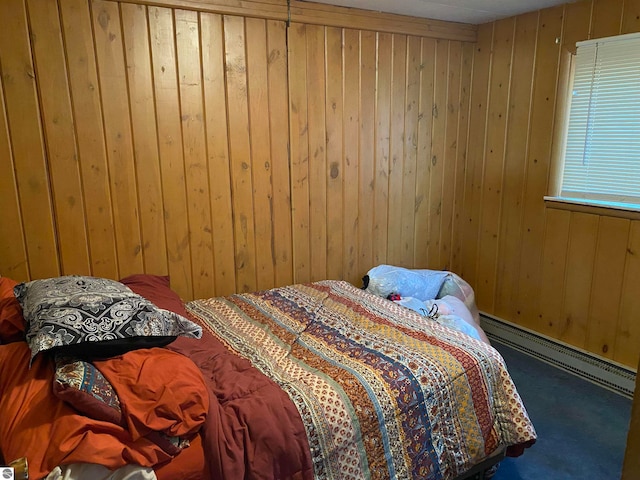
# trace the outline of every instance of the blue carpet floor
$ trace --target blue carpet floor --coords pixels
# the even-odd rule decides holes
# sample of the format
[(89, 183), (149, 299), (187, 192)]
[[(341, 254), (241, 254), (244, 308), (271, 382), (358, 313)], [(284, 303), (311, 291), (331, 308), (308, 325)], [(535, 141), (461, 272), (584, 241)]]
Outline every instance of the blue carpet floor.
[(502, 355), (536, 429), (538, 436), (538, 441), (519, 458), (507, 458), (502, 461), (493, 480), (620, 480), (629, 423), (633, 401), (576, 376), (492, 340), (492, 344)]

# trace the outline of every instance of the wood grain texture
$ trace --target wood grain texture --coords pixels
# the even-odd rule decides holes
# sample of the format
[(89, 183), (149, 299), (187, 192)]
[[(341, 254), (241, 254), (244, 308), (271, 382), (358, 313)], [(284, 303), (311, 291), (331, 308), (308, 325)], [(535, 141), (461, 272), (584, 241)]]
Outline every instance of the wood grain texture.
[(360, 61), (360, 102), (359, 163), (358, 234), (357, 246), (358, 264), (355, 275), (359, 278), (370, 268), (375, 264), (373, 259), (375, 250), (372, 232), (374, 228), (375, 216), (375, 130), (376, 76), (377, 68), (376, 47), (377, 33), (364, 30), (361, 34)]
[(387, 259), (388, 263), (406, 267), (410, 265), (403, 259), (402, 238), (402, 223), (403, 215), (408, 215), (402, 209), (403, 160), (405, 155), (404, 126), (406, 87), (406, 79), (407, 37), (403, 35), (394, 35), (393, 40), (391, 81), (390, 146), (389, 169), (388, 173), (389, 183), (389, 213), (387, 225), (388, 247)]
[(272, 186), (273, 190), (272, 206), (273, 222), (272, 241), (275, 263), (275, 286), (283, 286), (293, 283), (292, 233), (290, 187), (290, 176), (288, 158), (289, 136), (283, 133), (288, 131), (289, 113), (287, 97), (288, 92), (287, 81), (287, 33), (284, 21), (267, 21), (267, 28), (269, 103), (271, 147)]
[(95, 0), (92, 4), (92, 16), (96, 58), (100, 88), (108, 166), (112, 194), (111, 198), (113, 211), (119, 274), (122, 277), (143, 271), (142, 246), (139, 218), (138, 192), (134, 162), (129, 100), (120, 17), (118, 5), (111, 2)]
[(26, 252), (26, 248), (20, 211), (20, 199), (18, 194), (14, 163), (12, 152), (4, 99), (3, 79), (0, 75), (0, 159), (0, 203), (3, 207), (3, 220), (0, 224), (0, 249), (3, 253), (0, 257), (0, 275), (11, 278), (28, 278), (28, 266)]
[(225, 91), (223, 16), (210, 14), (200, 14), (202, 52), (203, 90), (206, 124), (206, 138), (209, 169), (208, 176), (211, 193), (210, 200), (212, 219), (215, 291), (220, 295), (227, 295), (236, 291), (235, 252), (232, 217), (233, 213), (232, 201), (228, 134), (227, 103)]
[(389, 189), (390, 141), (392, 61), (393, 37), (389, 34), (379, 34), (377, 47), (378, 51), (377, 62), (375, 121), (375, 155), (374, 178), (375, 191), (374, 208), (373, 243), (374, 252), (373, 261), (374, 265), (388, 263), (388, 247)]
[(224, 22), (226, 81), (227, 100), (232, 107), (228, 109), (229, 133), (229, 146), (233, 199), (235, 251), (236, 260), (236, 289), (241, 292), (252, 291), (257, 288), (256, 265), (255, 218), (253, 199), (253, 172), (254, 166), (251, 160), (251, 143), (249, 117), (248, 79), (247, 74), (250, 60), (247, 56), (245, 18), (225, 15)]
[(515, 318), (516, 302), (518, 291), (518, 270), (514, 267), (519, 261), (521, 253), (521, 243), (522, 207), (524, 200), (524, 186), (526, 178), (526, 157), (530, 139), (528, 134), (531, 116), (531, 108), (533, 76), (538, 20), (538, 11), (516, 18), (511, 71), (508, 113), (510, 127), (506, 136), (503, 180), (501, 186), (501, 209), (495, 293), (495, 314), (502, 318)]
[[(631, 319), (637, 318), (637, 222), (597, 211), (558, 210), (542, 201), (552, 182), (556, 114), (567, 57), (576, 41), (640, 29), (638, 0), (582, 1), (472, 28), (294, 2), (294, 25), (286, 26), (286, 5), (280, 0), (257, 2), (174, 0), (116, 2), (109, 0), (46, 0), (41, 10), (33, 0), (0, 1), (0, 12), (7, 20), (0, 35), (2, 202), (8, 228), (20, 234), (0, 258), (0, 268), (22, 280), (78, 271), (114, 278), (141, 271), (171, 276), (172, 285), (185, 299), (326, 278), (343, 278), (357, 284), (369, 268), (384, 262), (418, 268), (451, 268), (476, 287), (478, 303), (489, 313), (629, 365), (638, 365), (640, 333)], [(605, 312), (604, 283), (617, 298), (613, 312)], [(71, 197), (78, 200), (72, 210), (63, 210)], [(51, 55), (44, 55), (43, 43), (51, 43)]]
[(479, 233), (479, 252), (476, 269), (476, 287), (478, 297), (483, 299), (479, 308), (493, 310), (495, 306), (495, 291), (501, 216), (505, 163), (506, 140), (509, 133), (509, 125), (511, 84), (510, 80), (513, 66), (515, 19), (500, 20), (495, 24), (492, 48), (494, 59), (492, 63), (492, 79), (489, 91), (489, 98), (487, 118), (487, 124), (493, 127), (487, 131), (484, 154), (485, 166), (483, 170)]
[[(309, 184), (310, 180), (309, 163), (309, 133), (307, 113), (307, 55), (306, 26), (294, 24), (290, 31), (289, 58), (290, 126), (291, 158), (291, 199), (293, 232), (294, 282), (305, 282), (311, 279), (311, 249), (309, 236), (310, 224)], [(323, 177), (313, 176), (314, 194), (318, 183), (323, 181)], [(323, 219), (316, 214), (313, 218), (315, 228)]]
[(22, 219), (23, 235), (26, 245), (26, 256), (21, 259), (13, 259), (9, 264), (15, 268), (23, 261), (29, 269), (29, 277), (38, 278), (60, 275), (60, 260), (54, 222), (53, 201), (51, 197), (51, 182), (48, 170), (48, 161), (44, 144), (41, 108), (38, 97), (36, 73), (33, 64), (26, 6), (22, 0), (12, 0), (0, 3), (0, 18), (4, 19), (3, 27), (0, 31), (0, 58), (4, 95), (4, 112), (10, 135), (10, 148), (13, 158), (13, 165), (19, 197), (19, 212), (14, 211), (13, 215), (20, 215)]
[(143, 239), (142, 247), (145, 270), (160, 275), (168, 274), (168, 267), (164, 203), (163, 198), (161, 167), (159, 159), (158, 136), (156, 125), (156, 116), (147, 13), (147, 9), (139, 5), (121, 4), (121, 11), (128, 83), (131, 100), (131, 116), (133, 141), (140, 205), (140, 222)]
[(39, 2), (27, 1), (36, 73), (39, 83), (41, 112), (51, 180), (55, 187), (53, 191), (53, 201), (59, 253), (62, 273), (85, 275), (90, 273), (89, 249), (80, 166), (74, 135), (74, 124), (59, 13), (57, 4), (49, 2), (43, 5)]
[(430, 204), (430, 176), (432, 164), (432, 139), (434, 118), (433, 111), (435, 99), (435, 73), (436, 41), (432, 39), (422, 39), (421, 43), (420, 80), (421, 93), (420, 97), (418, 121), (417, 156), (420, 160), (416, 164), (415, 196), (413, 208), (415, 212), (414, 245), (414, 259), (416, 264), (426, 266), (429, 262), (429, 242), (424, 239), (429, 239), (429, 229), (431, 224), (429, 212)]
[[(72, 103), (74, 122), (74, 131), (83, 189), (82, 193), (85, 207), (91, 267), (91, 273), (96, 276), (111, 278), (118, 278), (118, 262), (112, 202), (112, 193), (109, 175), (101, 100), (94, 43), (92, 20), (89, 4), (83, 0), (64, 0), (59, 3)], [(166, 248), (163, 241), (159, 249), (152, 254), (159, 262), (165, 255)], [(150, 124), (155, 133), (155, 119)], [(148, 176), (154, 177), (151, 171)], [(144, 97), (140, 97), (140, 104)]]
[(325, 49), (325, 89), (326, 93), (325, 102), (326, 140), (327, 168), (326, 174), (327, 190), (327, 209), (326, 213), (327, 231), (327, 277), (331, 279), (343, 278), (343, 253), (344, 243), (343, 230), (344, 226), (343, 211), (344, 142), (343, 129), (344, 96), (343, 87), (343, 29), (332, 27), (326, 29)]
[(247, 55), (250, 68), (247, 87), (248, 91), (249, 106), (253, 192), (253, 207), (255, 215), (256, 273), (257, 289), (265, 289), (274, 284), (274, 268), (275, 262), (274, 251), (272, 247), (273, 233), (272, 177), (270, 137), (268, 63), (267, 40), (267, 30), (266, 21), (261, 19), (246, 19), (247, 43)]
[(149, 33), (156, 114), (156, 123), (158, 142), (158, 152), (162, 183), (167, 248), (168, 270), (172, 286), (182, 297), (193, 298), (193, 285), (190, 236), (188, 219), (187, 190), (185, 180), (185, 171), (176, 52), (174, 16), (172, 9), (148, 8)]
[[(480, 307), (493, 315), (634, 368), (640, 357), (640, 332), (631, 324), (640, 313), (637, 297), (637, 282), (634, 255), (637, 240), (636, 221), (602, 209), (589, 211), (545, 205), (543, 198), (557, 185), (559, 150), (557, 142), (561, 140), (562, 97), (567, 79), (567, 60), (577, 41), (640, 31), (638, 1), (615, 1), (587, 0), (526, 14), (480, 26), (472, 79), (472, 101), (464, 195), (463, 222), (456, 227), (467, 241), (461, 244), (459, 271), (475, 288)], [(496, 94), (505, 82), (509, 83), (508, 122), (495, 118)], [(513, 55), (506, 49), (499, 48), (499, 37), (513, 43)], [(503, 23), (515, 21), (513, 34), (500, 33)], [(491, 259), (498, 259), (495, 280), (490, 279)], [(489, 98), (486, 122), (482, 120), (484, 98)], [(502, 189), (493, 202), (486, 201), (499, 185)], [(505, 141), (503, 150), (496, 150), (494, 139)], [(498, 224), (498, 243), (491, 240)], [(509, 73), (503, 68), (511, 59), (513, 63)], [(474, 241), (478, 232), (480, 243)]]
[(315, 281), (327, 277), (327, 167), (325, 113), (326, 102), (325, 97), (325, 28), (321, 26), (306, 25), (306, 78), (308, 90), (317, 94), (306, 96), (308, 127), (307, 135), (308, 141), (309, 169), (309, 202), (311, 255), (311, 267), (310, 278)]
[(434, 38), (442, 38), (471, 42), (475, 40), (476, 27), (473, 25), (421, 18), (334, 6), (325, 4), (294, 0), (290, 2), (290, 10), (285, 0), (132, 0), (131, 3), (180, 8), (212, 13), (257, 17), (273, 20), (285, 21), (289, 19), (296, 23), (378, 31), (383, 32), (408, 34)]
[(356, 283), (362, 275), (358, 268), (359, 200), (360, 191), (359, 178), (360, 159), (359, 154), (360, 113), (359, 109), (360, 97), (359, 93), (360, 87), (360, 32), (352, 29), (344, 30), (343, 63), (343, 86), (344, 92), (354, 92), (344, 95), (343, 106), (343, 174), (342, 178), (343, 198), (342, 210), (343, 214), (343, 230), (342, 273), (341, 277), (351, 282)]

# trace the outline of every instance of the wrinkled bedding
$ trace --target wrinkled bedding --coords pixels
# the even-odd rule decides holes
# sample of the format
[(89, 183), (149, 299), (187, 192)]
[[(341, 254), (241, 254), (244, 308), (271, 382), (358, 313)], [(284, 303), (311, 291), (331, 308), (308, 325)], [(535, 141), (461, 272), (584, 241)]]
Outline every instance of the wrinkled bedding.
[(288, 286), (267, 291), (194, 301), (187, 304), (188, 310), (205, 329), (239, 355), (248, 359), (287, 394), (300, 413), (309, 443), (316, 479), (408, 478), (454, 479), (501, 447), (506, 447), (508, 455), (517, 456), (535, 441), (535, 431), (499, 353), (489, 345), (344, 282), (325, 281), (312, 284)]
[[(343, 282), (327, 281), (219, 298), (204, 299), (184, 304), (169, 287), (167, 277), (139, 275), (121, 281), (159, 306), (187, 317), (203, 326), (202, 339), (181, 337), (163, 348), (140, 349), (93, 363), (116, 390), (122, 407), (122, 420), (113, 423), (85, 416), (52, 392), (56, 361), (49, 355), (37, 355), (29, 369), (30, 351), (25, 341), (0, 346), (0, 453), (8, 461), (27, 455), (32, 479), (40, 479), (61, 465), (96, 463), (113, 470), (134, 464), (153, 469), (159, 480), (252, 479), (327, 479), (398, 478), (453, 479), (502, 447), (515, 457), (535, 441), (535, 432), (499, 354), (487, 344)], [(156, 439), (158, 432), (188, 441), (180, 451), (167, 449)]]
[[(43, 478), (58, 465), (82, 462), (98, 463), (114, 469), (131, 463), (150, 467), (168, 462), (173, 457), (145, 435), (133, 436), (128, 430), (117, 424), (95, 420), (80, 414), (70, 405), (53, 394), (54, 361), (46, 356), (37, 356), (29, 369), (31, 351), (25, 341), (0, 346), (0, 450), (5, 460), (10, 461), (24, 456), (28, 457), (30, 478), (36, 479)], [(123, 408), (129, 421), (135, 423), (138, 417), (145, 417), (147, 429), (161, 431), (167, 427), (167, 422), (163, 417), (168, 413), (174, 420), (171, 427), (191, 434), (195, 428), (191, 422), (201, 424), (208, 409), (208, 402), (182, 401), (174, 398), (169, 402), (162, 402), (161, 392), (157, 390), (154, 401), (153, 419), (148, 411), (127, 406)], [(201, 391), (199, 398), (207, 398), (204, 383), (190, 385), (192, 394)], [(174, 356), (173, 361), (179, 360), (180, 355), (166, 351)], [(182, 418), (189, 419), (189, 423), (183, 423)], [(113, 384), (118, 388), (118, 381)], [(128, 374), (121, 369), (124, 376)]]

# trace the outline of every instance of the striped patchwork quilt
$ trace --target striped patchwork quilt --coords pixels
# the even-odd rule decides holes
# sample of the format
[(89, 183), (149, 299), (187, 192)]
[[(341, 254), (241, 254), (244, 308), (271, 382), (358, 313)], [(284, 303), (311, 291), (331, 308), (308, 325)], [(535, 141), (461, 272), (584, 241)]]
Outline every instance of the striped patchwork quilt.
[(286, 392), (298, 409), (307, 434), (316, 479), (454, 479), (501, 447), (516, 455), (535, 441), (536, 433), (499, 353), (490, 346), (380, 297), (376, 297), (345, 282), (324, 281), (316, 283), (288, 286), (265, 291), (193, 301), (187, 304), (188, 310), (232, 351), (245, 358)]

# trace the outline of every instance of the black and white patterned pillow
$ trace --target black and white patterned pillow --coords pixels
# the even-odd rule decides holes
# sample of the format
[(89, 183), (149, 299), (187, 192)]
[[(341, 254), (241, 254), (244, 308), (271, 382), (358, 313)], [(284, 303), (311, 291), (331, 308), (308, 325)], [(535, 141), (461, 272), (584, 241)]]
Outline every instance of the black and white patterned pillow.
[(27, 326), (26, 339), (30, 346), (32, 359), (40, 352), (53, 349), (85, 358), (107, 358), (138, 348), (147, 348), (166, 345), (179, 336), (200, 338), (203, 332), (200, 326), (175, 313), (159, 308), (121, 283), (113, 280), (86, 276), (63, 276), (18, 284), (13, 291), (22, 307)]

